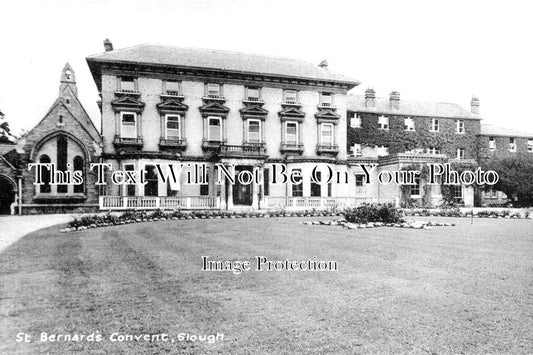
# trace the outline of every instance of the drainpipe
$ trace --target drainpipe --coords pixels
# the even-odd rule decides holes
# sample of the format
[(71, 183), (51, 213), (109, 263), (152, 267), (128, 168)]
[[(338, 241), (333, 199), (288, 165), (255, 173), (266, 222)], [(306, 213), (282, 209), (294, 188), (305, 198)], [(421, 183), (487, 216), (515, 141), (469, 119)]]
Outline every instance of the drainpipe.
[(20, 175), (18, 178), (18, 214), (21, 215), (22, 205), (22, 178)]

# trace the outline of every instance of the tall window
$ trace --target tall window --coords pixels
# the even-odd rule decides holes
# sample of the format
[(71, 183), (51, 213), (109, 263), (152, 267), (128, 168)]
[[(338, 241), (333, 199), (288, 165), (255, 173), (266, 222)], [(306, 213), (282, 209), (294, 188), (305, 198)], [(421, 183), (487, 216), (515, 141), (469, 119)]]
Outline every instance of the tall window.
[(329, 107), (333, 106), (333, 94), (329, 93), (321, 93), (321, 97), (320, 104), (325, 107)]
[(222, 96), (221, 93), (221, 88), (220, 84), (210, 83), (208, 83), (207, 86), (207, 96), (210, 97), (218, 97)]
[(410, 195), (415, 196), (420, 196), (421, 186), (421, 181), (420, 176), (415, 176), (413, 185), (410, 185)]
[(364, 194), (365, 190), (364, 189), (365, 175), (363, 174), (355, 174), (355, 193), (359, 195)]
[[(62, 171), (67, 171), (67, 159), (68, 149), (67, 145), (68, 145), (66, 137), (60, 135), (57, 140), (57, 170)], [(57, 193), (68, 193), (68, 184), (62, 184), (57, 186)]]
[[(84, 159), (80, 156), (75, 156), (73, 160), (73, 167), (74, 171), (81, 171), (83, 177), (85, 176), (84, 169)], [(84, 181), (82, 184), (76, 185), (73, 186), (73, 192), (76, 193), (84, 193)]]
[(158, 177), (156, 169), (156, 167), (152, 165), (146, 165), (144, 169), (145, 169), (145, 179), (146, 183), (144, 186), (144, 196), (158, 196)]
[(283, 101), (286, 103), (293, 104), (297, 103), (297, 91), (293, 90), (285, 90), (284, 93)]
[[(314, 182), (311, 178), (311, 197), (317, 197), (321, 196), (321, 184)], [(318, 181), (321, 181), (321, 172), (316, 172), (316, 174)]]
[(209, 194), (209, 183), (208, 185), (209, 179), (209, 167), (206, 167), (206, 184), (201, 184), (200, 187), (200, 195), (203, 196), (208, 196)]
[(414, 121), (412, 118), (408, 117), (404, 119), (404, 130), (407, 131), (415, 131), (415, 128)]
[(121, 112), (120, 116), (121, 122), (121, 129), (120, 136), (123, 138), (137, 138), (136, 119), (136, 113), (130, 112)]
[(462, 200), (463, 198), (463, 190), (461, 185), (452, 185), (450, 186), (452, 195), (455, 200)]
[(122, 77), (120, 81), (120, 89), (123, 91), (136, 91), (135, 86), (135, 79), (132, 77)]
[(457, 148), (457, 159), (459, 159), (460, 160), (465, 158), (465, 149), (463, 148)]
[[(136, 194), (136, 188), (135, 184), (127, 184), (126, 187), (126, 196), (135, 196)], [(134, 171), (135, 169), (134, 165), (132, 164), (128, 164), (124, 165), (124, 170), (127, 171)]]
[(516, 146), (516, 142), (515, 138), (511, 138), (513, 137), (509, 138), (509, 151), (514, 152), (516, 152), (517, 148)]
[[(40, 190), (39, 188), (40, 193), (50, 193), (51, 191), (51, 184), (50, 186), (51, 175), (49, 170), (43, 167), (42, 172), (42, 179), (43, 185), (40, 185)], [(43, 164), (47, 163), (47, 164), (51, 163), (51, 161), (50, 157), (46, 155), (42, 155), (39, 160), (39, 162)]]
[(361, 127), (362, 122), (360, 114), (354, 113), (350, 120), (350, 124), (352, 128), (361, 128)]
[(252, 119), (248, 120), (248, 136), (247, 138), (249, 143), (260, 143), (261, 141), (261, 122), (258, 120), (250, 120)]
[(285, 143), (292, 145), (297, 145), (298, 143), (298, 123), (296, 122), (286, 122), (285, 141)]
[(321, 124), (320, 133), (320, 144), (326, 146), (332, 146), (334, 142), (333, 139), (333, 125), (331, 124)]
[(222, 139), (221, 118), (219, 117), (208, 117), (208, 140), (211, 141), (221, 141)]
[(267, 168), (265, 168), (263, 172), (264, 172), (263, 177), (264, 181), (263, 182), (263, 189), (264, 196), (269, 196), (270, 185), (269, 182), (269, 174), (270, 176), (269, 169)]
[(169, 140), (179, 140), (180, 138), (180, 116), (178, 115), (166, 115), (165, 120), (165, 138)]
[(259, 101), (260, 99), (260, 89), (256, 87), (247, 87), (246, 90), (246, 96), (245, 98), (249, 101)]
[(494, 137), (489, 137), (489, 150), (495, 150), (496, 148), (496, 142)]
[[(303, 181), (301, 178), (299, 184), (292, 184), (291, 182), (292, 190), (292, 196), (295, 197), (302, 197), (303, 195)], [(293, 171), (300, 171), (301, 174), (301, 169), (293, 169)]]
[(440, 128), (439, 125), (439, 120), (434, 118), (433, 118), (431, 122), (431, 126), (430, 131), (434, 132), (438, 132)]
[(387, 116), (379, 116), (378, 119), (378, 128), (384, 130), (388, 130), (389, 128), (389, 117)]
[(457, 120), (456, 123), (456, 131), (454, 132), (461, 134), (465, 133), (464, 122), (464, 120)]

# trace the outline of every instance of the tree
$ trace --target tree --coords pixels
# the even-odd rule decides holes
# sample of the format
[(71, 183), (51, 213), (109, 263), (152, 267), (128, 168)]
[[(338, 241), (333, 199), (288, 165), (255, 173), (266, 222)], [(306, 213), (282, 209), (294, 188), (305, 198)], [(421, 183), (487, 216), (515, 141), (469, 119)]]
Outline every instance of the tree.
[(499, 182), (492, 187), (497, 190), (502, 191), (509, 197), (513, 195), (517, 197), (517, 204), (520, 206), (533, 206), (533, 158), (532, 154), (522, 153), (511, 157), (507, 156), (503, 157), (495, 157), (491, 158), (484, 163), (484, 170), (493, 170), (499, 174)]
[(9, 123), (4, 119), (5, 115), (0, 111), (0, 143), (15, 143), (16, 139), (17, 138), (10, 133)]

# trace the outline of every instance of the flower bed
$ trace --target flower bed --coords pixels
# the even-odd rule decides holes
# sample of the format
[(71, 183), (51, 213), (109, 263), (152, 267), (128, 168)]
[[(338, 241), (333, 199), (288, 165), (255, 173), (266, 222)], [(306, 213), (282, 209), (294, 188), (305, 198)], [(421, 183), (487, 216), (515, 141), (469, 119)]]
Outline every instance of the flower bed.
[(493, 208), (463, 208), (454, 207), (450, 208), (430, 209), (403, 209), (402, 211), (404, 216), (412, 216), (416, 217), (423, 216), (429, 217), (433, 216), (450, 217), (487, 218), (503, 218), (522, 219), (526, 218), (531, 219), (533, 218), (533, 212), (527, 209), (515, 209)]
[(433, 229), (433, 227), (450, 226), (455, 226), (455, 223), (449, 223), (430, 221), (404, 221), (396, 223), (373, 222), (361, 223), (353, 223), (343, 219), (341, 220), (311, 221), (302, 222), (307, 225), (318, 225), (337, 226), (341, 226), (347, 229), (364, 229), (371, 228), (388, 227), (401, 228), (424, 229)]

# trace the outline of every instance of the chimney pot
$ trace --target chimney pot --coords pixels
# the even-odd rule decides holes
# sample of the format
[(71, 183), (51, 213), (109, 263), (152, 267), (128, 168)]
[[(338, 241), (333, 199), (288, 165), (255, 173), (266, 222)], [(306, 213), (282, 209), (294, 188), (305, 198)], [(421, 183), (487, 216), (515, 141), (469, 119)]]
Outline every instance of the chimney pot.
[(400, 93), (397, 91), (392, 91), (390, 94), (390, 98), (389, 100), (390, 104), (390, 108), (394, 110), (399, 110), (400, 106)]
[(104, 43), (105, 52), (112, 51), (113, 49), (113, 45), (111, 41), (107, 38), (108, 39), (105, 39), (103, 43)]
[(473, 96), (471, 100), (471, 113), (474, 114), (478, 115), (479, 113), (480, 104), (480, 100), (477, 97)]
[(368, 107), (375, 107), (375, 92), (372, 88), (368, 88), (365, 92), (365, 106)]

